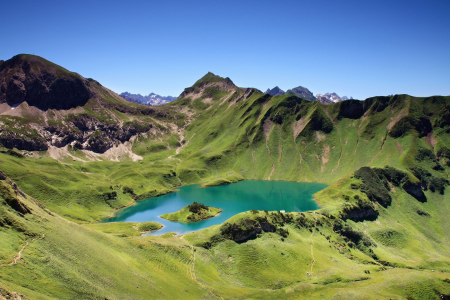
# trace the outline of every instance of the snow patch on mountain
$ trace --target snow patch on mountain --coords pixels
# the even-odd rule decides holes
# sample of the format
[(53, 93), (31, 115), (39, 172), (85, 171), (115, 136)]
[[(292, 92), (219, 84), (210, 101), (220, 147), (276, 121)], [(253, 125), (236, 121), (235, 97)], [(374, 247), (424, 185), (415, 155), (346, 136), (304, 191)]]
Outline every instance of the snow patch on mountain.
[(340, 97), (335, 93), (326, 93), (324, 94), (317, 94), (316, 97), (319, 102), (324, 103), (335, 103), (346, 100), (353, 99), (353, 97), (348, 98), (347, 96)]

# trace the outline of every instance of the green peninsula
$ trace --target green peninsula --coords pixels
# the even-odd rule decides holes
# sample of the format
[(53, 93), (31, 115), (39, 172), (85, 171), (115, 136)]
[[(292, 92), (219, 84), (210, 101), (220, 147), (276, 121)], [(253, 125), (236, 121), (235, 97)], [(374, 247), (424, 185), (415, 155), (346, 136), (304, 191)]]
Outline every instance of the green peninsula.
[(172, 221), (188, 223), (196, 222), (208, 219), (214, 217), (223, 210), (218, 208), (210, 207), (200, 203), (194, 202), (193, 204), (186, 206), (180, 210), (176, 212), (172, 213), (167, 213), (161, 216), (163, 218), (167, 220)]

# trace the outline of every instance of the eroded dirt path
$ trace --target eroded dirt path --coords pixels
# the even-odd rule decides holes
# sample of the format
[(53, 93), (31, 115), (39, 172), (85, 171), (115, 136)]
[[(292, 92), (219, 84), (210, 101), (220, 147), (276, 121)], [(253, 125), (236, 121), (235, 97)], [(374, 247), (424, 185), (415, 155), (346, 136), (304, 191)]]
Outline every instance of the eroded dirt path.
[(313, 249), (314, 246), (313, 233), (311, 235), (311, 253), (312, 259), (310, 273), (311, 277), (313, 273), (313, 268), (315, 261), (315, 259)]
[(197, 280), (197, 278), (195, 274), (195, 266), (196, 254), (195, 256), (196, 251), (193, 245), (191, 245), (188, 241), (184, 239), (184, 235), (179, 238), (183, 240), (187, 243), (191, 250), (191, 256), (187, 264), (187, 271), (188, 277), (189, 277), (201, 287), (208, 290), (215, 296), (219, 298), (224, 300), (224, 298), (222, 297), (215, 291), (211, 288), (207, 287)]
[(325, 112), (331, 121), (334, 127), (335, 127), (339, 137), (340, 148), (340, 152), (338, 161), (336, 167), (332, 170), (332, 174), (340, 165), (340, 161), (342, 156), (343, 147), (342, 146), (342, 140), (340, 132), (337, 126), (334, 121), (331, 117), (327, 109), (324, 109)]
[(34, 241), (38, 239), (43, 239), (45, 238), (45, 234), (44, 233), (41, 237), (37, 237), (31, 240), (32, 241), (27, 241), (26, 243), (21, 249), (14, 257), (12, 262), (7, 264), (1, 264), (0, 267), (5, 266), (10, 266), (15, 264), (20, 261), (23, 250), (29, 245), (29, 243)]
[(382, 140), (382, 143), (380, 149), (376, 155), (374, 156), (369, 164), (372, 164), (376, 158), (380, 155), (382, 151), (388, 136), (388, 132), (387, 130), (385, 136)]
[(182, 141), (183, 141), (185, 137), (184, 132), (185, 134), (185, 128), (193, 122), (194, 122), (196, 118), (193, 117), (193, 113), (191, 112), (186, 112), (187, 120), (184, 125), (176, 130), (179, 136), (179, 141), (180, 145), (176, 150), (176, 155), (178, 155), (182, 149), (188, 145), (191, 140), (195, 135), (195, 132), (183, 145)]
[(274, 162), (272, 156), (272, 154), (268, 145), (268, 141), (270, 133), (272, 129), (272, 124), (274, 123), (268, 119), (266, 119), (263, 125), (263, 127), (266, 143), (266, 148), (269, 154), (270, 159), (272, 164), (272, 169), (270, 175), (269, 175), (267, 180), (270, 180), (275, 170), (274, 166)]

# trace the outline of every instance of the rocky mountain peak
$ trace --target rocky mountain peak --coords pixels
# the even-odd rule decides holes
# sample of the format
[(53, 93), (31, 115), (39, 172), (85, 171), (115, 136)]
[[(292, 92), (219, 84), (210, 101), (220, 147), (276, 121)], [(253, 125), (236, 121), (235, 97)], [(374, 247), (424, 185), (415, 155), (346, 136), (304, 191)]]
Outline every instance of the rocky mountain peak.
[(38, 56), (24, 54), (20, 54), (2, 63), (0, 67), (0, 103), (6, 103), (12, 106), (26, 101), (28, 105), (37, 107), (43, 110), (52, 109), (68, 109), (84, 105), (88, 101), (92, 94), (88, 87), (90, 82), (76, 73), (71, 72)]
[(229, 77), (224, 78), (214, 74), (212, 72), (208, 72), (207, 74), (197, 81), (191, 87), (187, 88), (182, 92), (178, 98), (183, 98), (189, 95), (201, 93), (208, 87), (215, 86), (215, 89), (223, 91), (229, 91), (239, 89), (232, 81)]
[(265, 93), (265, 94), (269, 94), (273, 96), (283, 95), (287, 94), (277, 86), (272, 89), (267, 89)]
[(316, 97), (314, 97), (313, 93), (306, 88), (301, 86), (298, 86), (298, 87), (291, 89), (290, 89), (285, 93), (287, 94), (291, 94), (301, 98), (304, 99), (311, 101), (315, 101), (316, 99)]
[(235, 87), (236, 87), (230, 78), (226, 77), (226, 78), (221, 77), (212, 73), (213, 72), (208, 72), (208, 73), (196, 82), (193, 86), (196, 86), (201, 84), (210, 83), (222, 83), (227, 85), (231, 85)]

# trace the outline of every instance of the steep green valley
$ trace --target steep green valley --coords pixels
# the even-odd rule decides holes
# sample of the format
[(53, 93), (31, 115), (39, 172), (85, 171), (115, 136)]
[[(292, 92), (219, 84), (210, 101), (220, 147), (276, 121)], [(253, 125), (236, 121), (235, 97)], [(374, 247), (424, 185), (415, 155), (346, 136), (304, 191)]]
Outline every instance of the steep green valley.
[[(229, 79), (209, 73), (183, 92), (177, 100), (160, 107), (150, 107), (128, 102), (93, 79), (86, 79), (36, 56), (19, 55), (0, 65), (1, 81), (36, 90), (42, 74), (48, 74), (55, 89), (47, 89), (47, 108), (29, 92), (21, 98), (9, 90), (2, 91), (8, 100), (0, 103), (0, 283), (0, 299), (177, 299), (438, 299), (450, 294), (450, 206), (448, 194), (450, 163), (450, 96), (415, 97), (408, 95), (379, 96), (362, 100), (348, 100), (329, 105), (303, 99), (291, 94), (272, 96), (253, 88), (239, 88)], [(205, 187), (233, 183), (242, 180), (268, 180), (325, 183), (328, 187), (314, 195), (322, 208), (312, 212), (249, 211), (236, 215), (224, 223), (184, 235), (140, 236), (161, 226), (155, 223), (96, 223), (137, 201), (168, 193), (183, 185), (201, 184)]]

